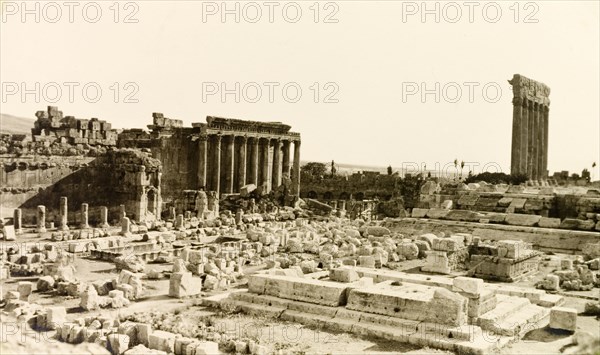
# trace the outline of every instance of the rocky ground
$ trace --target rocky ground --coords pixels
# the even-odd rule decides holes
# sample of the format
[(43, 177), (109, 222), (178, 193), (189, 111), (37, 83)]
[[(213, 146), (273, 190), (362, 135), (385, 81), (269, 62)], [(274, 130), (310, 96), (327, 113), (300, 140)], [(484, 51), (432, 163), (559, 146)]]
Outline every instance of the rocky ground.
[[(432, 354), (443, 354), (443, 351), (376, 339), (368, 339), (352, 334), (330, 332), (325, 329), (314, 329), (299, 324), (230, 312), (202, 306), (200, 301), (203, 297), (244, 288), (244, 277), (231, 285), (229, 290), (213, 290), (182, 299), (169, 297), (169, 277), (156, 279), (143, 279), (145, 294), (126, 307), (115, 309), (98, 309), (86, 311), (80, 307), (81, 298), (72, 296), (57, 296), (52, 292), (33, 291), (28, 301), (43, 306), (61, 306), (67, 309), (66, 321), (71, 321), (85, 317), (109, 317), (124, 322), (128, 320), (150, 324), (156, 330), (163, 330), (187, 337), (214, 341), (220, 344), (220, 351), (233, 353), (238, 350), (236, 340), (253, 341), (278, 354)], [(65, 354), (88, 353), (100, 354), (106, 353), (106, 349), (96, 344), (85, 343), (75, 346), (57, 341), (51, 338), (53, 331), (41, 335), (25, 327), (9, 328), (19, 322), (7, 314), (2, 314), (3, 334), (0, 354), (29, 354), (46, 353)], [(554, 332), (547, 329), (539, 329), (529, 333), (521, 340), (501, 350), (501, 354), (571, 354), (592, 352), (600, 346), (592, 340), (566, 333)], [(583, 314), (586, 302), (600, 297), (599, 288), (588, 291), (576, 291), (562, 292), (566, 300), (565, 307), (573, 307), (579, 312), (576, 334), (587, 333), (600, 336), (600, 322), (597, 317)], [(114, 263), (96, 260), (81, 256), (75, 258), (72, 264), (79, 282), (90, 283), (98, 280), (116, 278), (119, 274)], [(540, 271), (514, 284), (532, 288), (549, 273), (558, 268), (562, 259), (576, 257), (567, 255), (545, 255), (540, 264)], [(388, 262), (387, 268), (412, 273), (421, 273), (420, 268), (425, 263), (423, 259)], [(19, 281), (37, 281), (38, 277), (14, 277), (1, 282), (0, 291), (1, 295), (16, 290)], [(173, 267), (171, 263), (145, 264), (143, 272), (170, 273)], [(267, 263), (245, 265), (243, 273), (247, 275), (267, 267)], [(36, 240), (30, 236), (24, 240)], [(582, 348), (582, 342), (589, 348)]]

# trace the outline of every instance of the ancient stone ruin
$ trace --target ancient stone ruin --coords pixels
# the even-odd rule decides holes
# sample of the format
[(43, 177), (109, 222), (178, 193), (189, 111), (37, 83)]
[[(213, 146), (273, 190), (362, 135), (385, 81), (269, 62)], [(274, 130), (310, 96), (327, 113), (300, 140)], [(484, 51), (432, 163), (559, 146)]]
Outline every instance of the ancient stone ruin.
[(42, 337), (51, 353), (136, 354), (258, 354), (354, 352), (369, 353), (383, 344), (393, 352), (458, 354), (523, 353), (532, 345), (558, 353), (588, 353), (598, 347), (600, 264), (600, 190), (590, 186), (558, 186), (547, 178), (548, 87), (516, 74), (511, 83), (515, 92), (512, 169), (531, 180), (519, 185), (497, 184), (369, 172), (324, 177), (310, 174), (300, 168), (300, 136), (284, 123), (247, 121), (212, 116), (187, 128), (182, 122), (155, 112), (149, 130), (131, 129), (116, 132), (106, 121), (65, 118), (55, 106), (39, 112), (29, 140), (4, 139), (12, 147), (1, 155), (0, 315), (3, 353), (19, 349), (29, 353), (40, 352), (28, 342), (15, 342), (20, 337)]

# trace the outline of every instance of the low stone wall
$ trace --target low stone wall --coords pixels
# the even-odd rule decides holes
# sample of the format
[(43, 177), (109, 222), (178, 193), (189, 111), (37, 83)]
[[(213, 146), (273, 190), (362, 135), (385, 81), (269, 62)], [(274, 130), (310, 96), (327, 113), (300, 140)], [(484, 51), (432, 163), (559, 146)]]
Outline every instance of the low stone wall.
[(503, 225), (427, 219), (410, 218), (392, 219), (387, 220), (382, 224), (394, 232), (409, 234), (440, 233), (452, 234), (461, 233), (469, 233), (484, 240), (522, 240), (533, 245), (537, 249), (544, 251), (558, 252), (576, 254), (581, 254), (586, 244), (600, 242), (600, 233), (596, 232), (578, 231), (544, 228)]
[(261, 274), (249, 276), (248, 283), (248, 288), (250, 292), (263, 295), (267, 295), (281, 298), (334, 307), (346, 305), (346, 301), (348, 285), (332, 282), (322, 281), (297, 277), (290, 277)]
[(600, 231), (600, 221), (596, 222), (595, 218), (596, 214), (593, 212), (594, 219), (587, 219), (565, 218), (565, 219), (546, 217), (533, 214), (509, 213), (492, 212), (465, 210), (453, 210), (437, 208), (426, 209), (420, 208), (414, 208), (411, 213), (411, 217), (416, 218), (422, 218), (437, 219), (455, 221), (472, 222), (487, 223), (507, 225), (535, 227), (590, 231)]

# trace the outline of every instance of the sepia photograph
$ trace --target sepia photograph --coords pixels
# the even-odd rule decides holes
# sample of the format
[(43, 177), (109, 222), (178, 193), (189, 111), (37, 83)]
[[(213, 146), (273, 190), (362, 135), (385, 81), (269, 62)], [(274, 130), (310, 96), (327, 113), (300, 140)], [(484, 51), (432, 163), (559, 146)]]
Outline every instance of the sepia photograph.
[(223, 354), (280, 355), (600, 355), (600, 5), (600, 0), (405, 1), (401, 0), (0, 0), (0, 355), (212, 355)]

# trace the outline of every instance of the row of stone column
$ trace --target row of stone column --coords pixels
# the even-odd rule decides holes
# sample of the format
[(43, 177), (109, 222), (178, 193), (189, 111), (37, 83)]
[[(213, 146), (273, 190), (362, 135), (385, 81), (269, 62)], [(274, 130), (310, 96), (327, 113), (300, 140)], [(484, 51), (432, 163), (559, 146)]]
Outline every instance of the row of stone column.
[(550, 106), (517, 97), (513, 99), (513, 118), (511, 162), (511, 173), (526, 174), (530, 180), (537, 181), (547, 180), (549, 109)]
[[(275, 188), (281, 185), (283, 174), (290, 175), (290, 146), (292, 141), (287, 139), (213, 134), (215, 135), (199, 136), (198, 179), (198, 189), (210, 190), (219, 193), (238, 193), (244, 185), (253, 184), (260, 186), (266, 184)], [(292, 183), (292, 194), (298, 194), (300, 181), (300, 140), (295, 140), (294, 145), (294, 153)], [(269, 160), (269, 152), (272, 144), (274, 153), (271, 167)], [(270, 177), (268, 171), (273, 171)], [(213, 156), (209, 156), (211, 152)]]
[[(69, 230), (68, 221), (68, 212), (67, 197), (61, 197), (60, 202), (60, 223), (57, 229), (63, 231)], [(37, 208), (37, 232), (46, 232), (46, 206), (40, 204)], [(84, 229), (90, 228), (89, 223), (89, 206), (87, 203), (83, 203), (80, 210), (81, 222), (79, 228)], [(22, 232), (22, 209), (15, 209), (13, 217), (15, 229), (18, 234)], [(108, 209), (105, 205), (100, 208), (100, 228), (105, 228), (109, 227), (108, 220)]]

